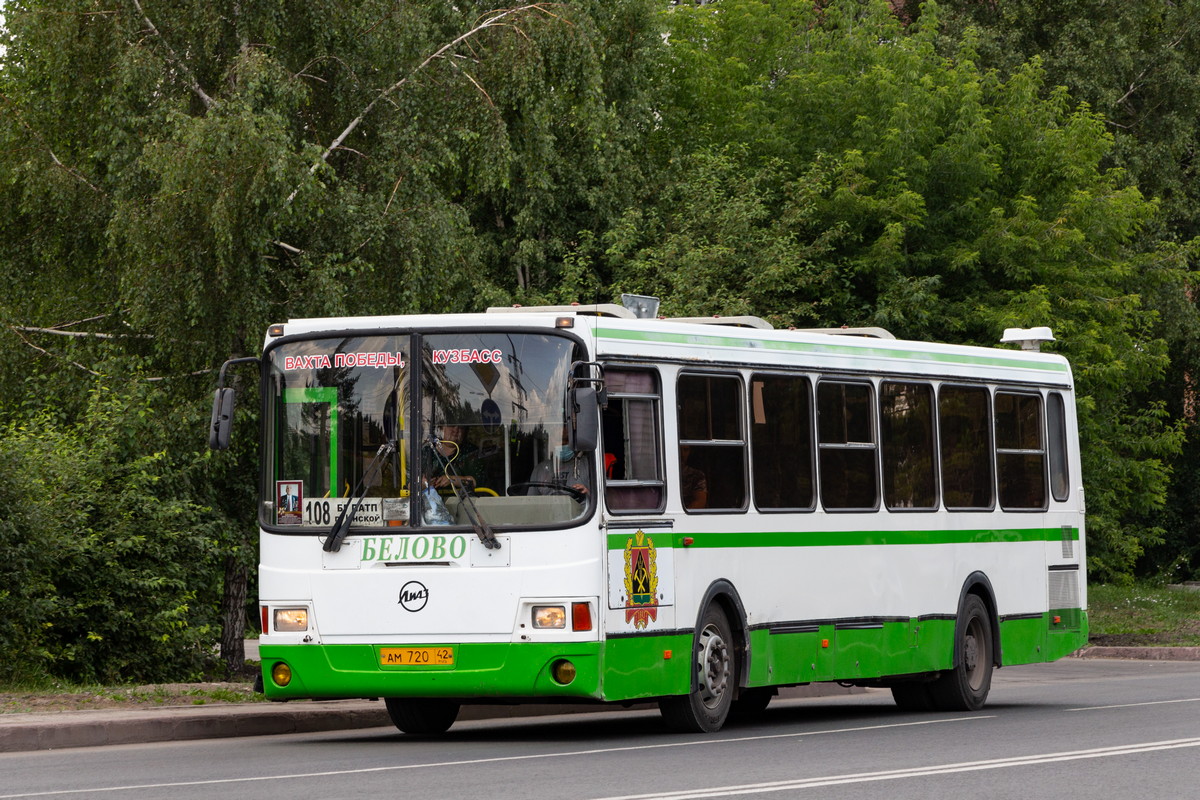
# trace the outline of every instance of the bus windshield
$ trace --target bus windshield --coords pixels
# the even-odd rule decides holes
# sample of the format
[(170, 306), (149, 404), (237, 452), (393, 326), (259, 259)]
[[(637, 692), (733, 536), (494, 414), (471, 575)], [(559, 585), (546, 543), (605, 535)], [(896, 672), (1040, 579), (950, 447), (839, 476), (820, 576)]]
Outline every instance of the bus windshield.
[(352, 529), (472, 525), (473, 512), (493, 526), (552, 526), (571, 522), (588, 512), (594, 492), (593, 454), (574, 454), (566, 444), (566, 392), (572, 362), (579, 357), (574, 340), (555, 333), (482, 332), (352, 335), (284, 341), (268, 351), (265, 470), (260, 508), (262, 526), (280, 531), (326, 533), (349, 504)]

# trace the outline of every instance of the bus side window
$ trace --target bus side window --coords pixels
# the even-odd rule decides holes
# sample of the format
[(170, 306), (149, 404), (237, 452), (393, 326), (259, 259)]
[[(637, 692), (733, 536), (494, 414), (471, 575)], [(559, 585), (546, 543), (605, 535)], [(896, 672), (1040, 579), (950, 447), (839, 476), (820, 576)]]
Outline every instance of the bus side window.
[(1048, 396), (1047, 415), (1049, 443), (1048, 441), (1051, 490), (1054, 501), (1063, 502), (1070, 498), (1069, 476), (1067, 458), (1067, 439), (1064, 400), (1059, 392), (1050, 392)]
[(743, 391), (741, 379), (735, 376), (690, 374), (680, 376), (677, 385), (677, 421), (679, 433), (680, 487), (682, 505), (688, 510), (709, 510), (742, 511), (746, 506), (746, 443), (743, 431)]
[(657, 373), (649, 371), (607, 369), (604, 376), (609, 402), (602, 415), (603, 472), (608, 507), (615, 512), (662, 511), (665, 495), (664, 489), (660, 406), (661, 395)]
[(828, 510), (875, 510), (878, 506), (879, 490), (876, 466), (876, 448), (871, 384), (823, 381), (818, 385), (817, 398), (820, 474), (820, 491), (823, 506)]
[(933, 389), (929, 384), (885, 382), (881, 384), (881, 448), (885, 504), (888, 509), (931, 510), (937, 508), (934, 439)]
[(1043, 442), (1041, 397), (1037, 395), (997, 392), (995, 399), (995, 433), (997, 473), (1001, 508), (1008, 510), (1042, 510), (1046, 508), (1046, 453)]
[(811, 384), (807, 377), (774, 375), (754, 375), (750, 383), (752, 481), (756, 506), (762, 510), (812, 510), (815, 502), (813, 462), (812, 399)]
[(993, 464), (989, 392), (984, 387), (942, 386), (938, 394), (938, 424), (940, 445), (943, 503), (948, 510), (990, 510), (994, 504)]

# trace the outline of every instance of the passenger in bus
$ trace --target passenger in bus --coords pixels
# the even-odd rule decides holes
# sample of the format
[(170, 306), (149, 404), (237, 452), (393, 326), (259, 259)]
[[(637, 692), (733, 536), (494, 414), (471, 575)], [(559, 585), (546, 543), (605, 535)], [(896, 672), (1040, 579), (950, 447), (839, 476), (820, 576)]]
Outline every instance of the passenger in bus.
[[(592, 481), (592, 464), (586, 457), (579, 457), (570, 446), (568, 432), (564, 426), (559, 448), (548, 457), (535, 466), (530, 476), (530, 482), (567, 487), (585, 496)], [(528, 495), (550, 495), (563, 493), (550, 486), (531, 486)]]
[(702, 471), (694, 467), (689, 463), (691, 450), (690, 446), (685, 445), (680, 448), (681, 475), (680, 476), (682, 501), (685, 509), (702, 509), (707, 507), (708, 499), (708, 489), (706, 476)]

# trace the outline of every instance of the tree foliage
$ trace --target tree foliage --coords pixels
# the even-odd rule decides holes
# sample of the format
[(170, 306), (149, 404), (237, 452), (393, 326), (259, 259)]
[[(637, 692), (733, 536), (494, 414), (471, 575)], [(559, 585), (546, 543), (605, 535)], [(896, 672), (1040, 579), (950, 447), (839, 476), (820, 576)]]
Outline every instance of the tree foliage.
[[(1064, 86), (1077, 101), (1086, 102), (1104, 121), (1114, 140), (1104, 163), (1124, 169), (1145, 194), (1161, 202), (1161, 213), (1141, 234), (1148, 240), (1187, 244), (1200, 236), (1200, 189), (1195, 155), (1200, 141), (1200, 1), (1152, 0), (1138, 3), (1111, 3), (1095, 0), (1053, 5), (1033, 0), (984, 3), (962, 0), (944, 0), (933, 10), (943, 22), (939, 47), (952, 50), (965, 35), (975, 39), (978, 63), (1007, 76), (1034, 57), (1043, 64), (1048, 86)], [(1142, 518), (1141, 527), (1162, 528), (1165, 539), (1139, 567), (1142, 572), (1179, 578), (1200, 574), (1199, 534), (1193, 522), (1200, 510), (1188, 476), (1200, 469), (1194, 407), (1195, 377), (1200, 371), (1200, 322), (1192, 296), (1180, 290), (1179, 280), (1152, 280), (1136, 289), (1143, 303), (1157, 315), (1151, 337), (1164, 342), (1171, 364), (1147, 396), (1162, 401), (1171, 418), (1183, 422), (1189, 445), (1167, 460), (1176, 476), (1166, 509)], [(907, 2), (903, 13), (918, 20), (923, 12), (917, 2)]]
[(778, 323), (802, 325), (881, 325), (901, 336), (994, 345), (1004, 328), (1051, 324), (1077, 373), (1091, 529), (1091, 567), (1100, 578), (1126, 574), (1163, 532), (1147, 516), (1166, 499), (1170, 474), (1165, 461), (1180, 449), (1181, 431), (1152, 392), (1169, 365), (1152, 298), (1182, 295), (1189, 250), (1147, 240), (1159, 209), (1109, 160), (1115, 143), (1102, 118), (1049, 84), (1039, 58), (1014, 66), (1008, 75), (978, 67), (977, 39), (964, 34), (952, 56), (944, 56), (936, 6), (927, 4), (918, 24), (905, 27), (885, 3), (836, 2), (825, 4), (725, 0), (717, 5), (678, 6), (670, 16), (670, 73), (686, 76), (674, 84), (661, 142), (678, 143), (650, 207), (635, 207), (607, 235), (601, 257), (620, 287), (652, 286), (663, 295), (666, 313), (703, 314), (764, 311)]
[[(200, 420), (215, 366), (229, 356), (252, 354), (267, 323), (293, 316), (469, 310), (553, 287), (571, 242), (629, 199), (641, 169), (637, 131), (649, 124), (649, 50), (659, 44), (650, 0), (504, 6), (494, 3), (268, 3), (125, 2), (103, 9), (83, 0), (17, 0), (8, 4), (0, 78), (0, 292), (0, 374), (25, 390), (0, 398), (0, 413), (18, 423), (44, 410), (69, 428), (87, 419), (87, 392), (94, 382), (162, 379), (151, 401), (158, 428), (142, 451), (186, 454), (203, 445), (202, 423), (181, 436), (171, 415)], [(182, 496), (211, 508), (228, 583), (243, 583), (225, 602), (238, 604), (253, 556), (254, 435), (244, 435), (238, 449)], [(240, 609), (226, 609), (226, 627), (240, 626)]]
[[(1163, 498), (1190, 496), (1168, 467), (1180, 447), (1186, 365), (1200, 365), (1195, 308), (1185, 293), (1193, 230), (1193, 99), (1200, 97), (1193, 3), (1081, 4), (1053, 17), (1043, 3), (931, 3), (894, 10), (885, 0), (723, 0), (713, 3), (613, 0), (503, 6), (494, 2), (260, 2), (9, 0), (0, 59), (0, 375), (8, 389), (0, 398), (0, 552), (9, 576), (0, 592), (0, 641), (23, 654), (9, 672), (129, 677), (197, 670), (220, 611), (228, 640), (241, 633), (240, 590), (252, 579), (255, 458), (252, 414), (240, 414), (236, 449), (216, 457), (200, 453), (214, 369), (227, 357), (254, 354), (265, 325), (288, 317), (476, 310), (494, 303), (609, 299), (622, 291), (659, 294), (672, 315), (756, 313), (784, 326), (882, 325), (901, 336), (993, 345), (1004, 327), (1052, 324), (1078, 378), (1094, 575), (1127, 576), (1146, 550), (1195, 548), (1184, 505), (1162, 514)], [(160, 597), (134, 637), (121, 610), (152, 589)], [(244, 386), (242, 408), (254, 408), (256, 386)], [(141, 655), (162, 654), (158, 674)]]
[(66, 424), (46, 410), (6, 427), (0, 440), (0, 506), (7, 510), (0, 520), (0, 586), (0, 638), (7, 654), (0, 667), (0, 681), (35, 681), (49, 674), (81, 681), (158, 681), (200, 676), (211, 664), (217, 590), (213, 574), (216, 552), (211, 517), (188, 497), (202, 464), (194, 453), (182, 457), (146, 447), (155, 437), (155, 391), (143, 384), (122, 390), (98, 380), (88, 394), (86, 410), (77, 424)]

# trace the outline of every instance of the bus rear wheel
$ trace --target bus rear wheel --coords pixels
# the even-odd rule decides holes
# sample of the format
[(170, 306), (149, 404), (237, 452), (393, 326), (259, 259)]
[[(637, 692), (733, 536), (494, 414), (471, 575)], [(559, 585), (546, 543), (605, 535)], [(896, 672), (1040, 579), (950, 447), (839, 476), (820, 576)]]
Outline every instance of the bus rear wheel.
[(928, 686), (934, 708), (941, 711), (976, 711), (984, 706), (989, 692), (993, 668), (993, 638), (989, 614), (982, 600), (976, 594), (966, 596), (956, 631), (954, 667), (943, 673)]
[(682, 732), (716, 732), (722, 727), (728, 716), (737, 685), (737, 673), (734, 645), (727, 616), (718, 604), (708, 606), (702, 619), (693, 649), (692, 661), (695, 687), (688, 695), (663, 698), (659, 703), (662, 716), (670, 729)]
[(385, 703), (389, 716), (396, 727), (404, 733), (420, 735), (436, 735), (444, 733), (450, 728), (456, 719), (460, 709), (459, 703), (447, 700), (432, 698), (385, 698)]

